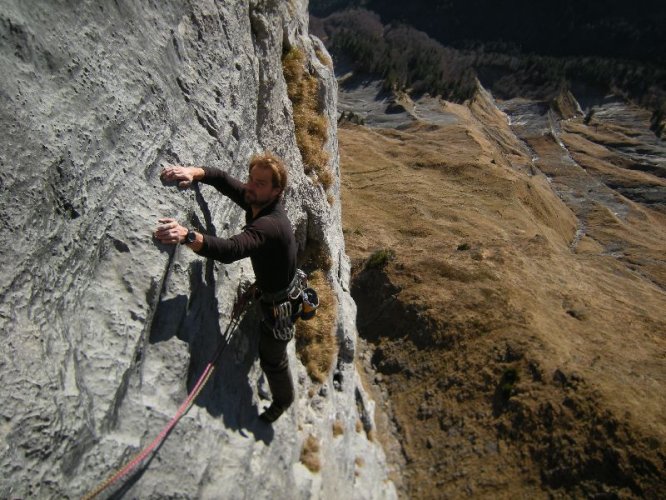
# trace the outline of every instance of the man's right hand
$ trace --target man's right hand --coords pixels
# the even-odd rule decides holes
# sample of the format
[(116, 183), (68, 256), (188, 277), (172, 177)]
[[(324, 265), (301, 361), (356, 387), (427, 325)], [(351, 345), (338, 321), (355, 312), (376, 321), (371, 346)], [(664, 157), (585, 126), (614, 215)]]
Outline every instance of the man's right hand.
[(168, 165), (163, 168), (161, 175), (162, 178), (167, 181), (177, 181), (179, 187), (184, 188), (190, 187), (193, 182), (203, 179), (205, 175), (205, 173), (203, 169), (199, 167), (187, 167), (176, 165)]

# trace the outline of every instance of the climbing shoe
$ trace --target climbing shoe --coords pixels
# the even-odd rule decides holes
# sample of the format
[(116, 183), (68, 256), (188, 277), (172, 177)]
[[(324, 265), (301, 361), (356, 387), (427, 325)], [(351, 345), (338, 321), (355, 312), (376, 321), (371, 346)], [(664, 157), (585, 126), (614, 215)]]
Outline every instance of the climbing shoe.
[(274, 401), (264, 412), (260, 414), (259, 418), (268, 423), (272, 423), (280, 417), (284, 411), (284, 408)]

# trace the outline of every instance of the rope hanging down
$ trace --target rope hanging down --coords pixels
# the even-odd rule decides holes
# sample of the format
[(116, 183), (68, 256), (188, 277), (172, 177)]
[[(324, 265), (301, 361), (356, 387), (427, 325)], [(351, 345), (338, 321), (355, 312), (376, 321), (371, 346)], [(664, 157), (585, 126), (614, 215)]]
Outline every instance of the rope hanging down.
[(176, 413), (154, 440), (123, 467), (119, 469), (104, 482), (99, 484), (96, 488), (84, 496), (82, 500), (91, 500), (125, 476), (140, 464), (160, 445), (182, 417), (187, 413), (215, 370), (215, 364), (229, 342), (233, 333), (249, 303), (251, 293), (240, 294), (234, 305), (230, 321), (223, 335), (223, 339), (195, 385), (186, 399), (181, 405)]

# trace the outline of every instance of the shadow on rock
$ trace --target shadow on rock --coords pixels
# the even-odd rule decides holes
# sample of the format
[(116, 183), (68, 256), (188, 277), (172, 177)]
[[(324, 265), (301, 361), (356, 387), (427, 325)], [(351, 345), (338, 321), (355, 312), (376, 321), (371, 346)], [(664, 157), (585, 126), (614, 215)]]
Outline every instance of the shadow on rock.
[(160, 301), (157, 307), (154, 319), (151, 326), (150, 337), (150, 343), (156, 343), (165, 341), (175, 336), (182, 340), (187, 341), (187, 339), (181, 337), (182, 329), (181, 327), (186, 316), (188, 299), (186, 295), (179, 295), (172, 298)]
[[(204, 407), (214, 417), (222, 416), (225, 425), (228, 429), (237, 430), (244, 436), (248, 430), (256, 439), (268, 444), (273, 440), (273, 429), (258, 419), (257, 407), (253, 403), (253, 394), (249, 374), (258, 356), (259, 321), (254, 308), (250, 307), (242, 321), (227, 340), (221, 340), (227, 342), (216, 364), (216, 370), (206, 386), (197, 399), (195, 404)], [(202, 339), (202, 345), (193, 349), (188, 382), (188, 391), (193, 388), (223, 336), (201, 331), (207, 339)]]
[(189, 395), (218, 350), (223, 349), (215, 364), (215, 371), (193, 404), (203, 407), (214, 417), (223, 417), (226, 428), (238, 431), (245, 435), (245, 431), (251, 432), (255, 438), (268, 444), (273, 439), (273, 430), (258, 419), (258, 411), (253, 402), (253, 392), (249, 379), (249, 374), (258, 356), (259, 320), (253, 306), (249, 308), (241, 322), (225, 338), (220, 326), (221, 321), (218, 302), (215, 292), (215, 277), (212, 260), (208, 260), (204, 266), (199, 260), (190, 264), (190, 297), (180, 295), (160, 301), (152, 323), (150, 337), (150, 343), (165, 342), (175, 337), (189, 344), (190, 360), (187, 376), (187, 390)]

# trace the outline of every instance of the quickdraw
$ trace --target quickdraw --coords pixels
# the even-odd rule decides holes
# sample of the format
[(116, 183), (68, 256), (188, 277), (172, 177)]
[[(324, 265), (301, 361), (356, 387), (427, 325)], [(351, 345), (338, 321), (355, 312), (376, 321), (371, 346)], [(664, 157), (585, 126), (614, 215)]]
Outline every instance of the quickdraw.
[(275, 338), (284, 341), (290, 341), (294, 334), (294, 322), (292, 316), (292, 305), (291, 301), (287, 301), (280, 304), (272, 306), (272, 310), (273, 320), (274, 321), (272, 331)]

